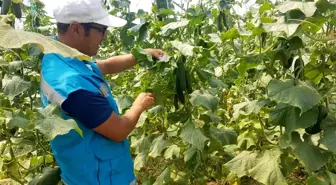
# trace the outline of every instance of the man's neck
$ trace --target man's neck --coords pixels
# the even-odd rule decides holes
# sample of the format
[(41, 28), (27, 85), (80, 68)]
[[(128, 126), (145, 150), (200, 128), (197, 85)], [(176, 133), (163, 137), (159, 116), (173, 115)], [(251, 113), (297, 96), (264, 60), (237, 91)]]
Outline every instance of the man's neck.
[(72, 48), (79, 50), (73, 42), (72, 43), (70, 39), (67, 39), (67, 37), (63, 35), (60, 35), (60, 33), (57, 37), (58, 40), (62, 43)]

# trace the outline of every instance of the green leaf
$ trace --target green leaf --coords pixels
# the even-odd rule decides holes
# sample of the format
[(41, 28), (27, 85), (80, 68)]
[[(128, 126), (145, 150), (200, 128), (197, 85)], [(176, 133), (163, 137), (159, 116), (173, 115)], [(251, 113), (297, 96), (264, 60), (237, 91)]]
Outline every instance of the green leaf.
[(151, 62), (153, 62), (152, 56), (145, 51), (144, 49), (140, 48), (133, 48), (131, 51), (131, 53), (134, 57), (136, 61), (136, 63), (140, 65), (141, 66), (146, 65), (147, 62), (147, 65), (151, 64)]
[(246, 71), (250, 69), (253, 69), (258, 67), (261, 62), (259, 58), (260, 57), (257, 57), (253, 55), (249, 56), (246, 56), (241, 59), (239, 65), (238, 63), (237, 69), (240, 75), (241, 76), (243, 77), (247, 75)]
[(329, 153), (324, 153), (320, 148), (316, 146), (311, 144), (312, 143), (308, 135), (305, 134), (303, 137), (304, 141), (302, 141), (298, 132), (292, 132), (291, 137), (290, 146), (294, 151), (295, 155), (303, 165), (308, 172), (313, 172), (321, 168), (327, 161), (329, 157)]
[(256, 146), (258, 139), (258, 137), (253, 133), (248, 130), (239, 135), (237, 141), (238, 139), (238, 143), (237, 145), (239, 148), (246, 149), (246, 150), (251, 148), (252, 146)]
[(336, 174), (329, 171), (327, 171), (327, 174), (329, 178), (331, 184), (336, 184)]
[(271, 112), (270, 117), (270, 122), (275, 125), (279, 125), (284, 126), (286, 127), (285, 132), (286, 133), (290, 133), (300, 128), (307, 128), (313, 125), (317, 122), (319, 110), (316, 106), (300, 115), (300, 109), (296, 107), (285, 105), (287, 104), (278, 104), (275, 109), (275, 110)]
[(174, 144), (175, 145), (170, 145), (172, 146), (168, 147), (164, 154), (164, 158), (167, 159), (173, 159), (174, 156), (179, 157), (180, 155), (180, 147), (178, 147), (178, 146)]
[(237, 144), (237, 135), (235, 131), (230, 129), (226, 129), (213, 127), (211, 125), (210, 129), (210, 133), (211, 137), (218, 141), (222, 146), (234, 144)]
[(249, 170), (253, 168), (255, 165), (257, 154), (250, 151), (242, 151), (241, 153), (234, 158), (228, 162), (223, 165), (229, 169), (229, 170), (234, 172), (239, 178), (245, 176), (249, 175)]
[(37, 176), (31, 181), (30, 181), (28, 185), (57, 185), (61, 180), (61, 175), (60, 177), (61, 171), (59, 167), (54, 168), (46, 167), (44, 170), (43, 175), (41, 176)]
[(145, 123), (148, 117), (146, 112), (143, 112), (140, 116), (140, 117), (137, 123), (136, 128), (142, 127)]
[(146, 162), (146, 158), (148, 155), (148, 153), (144, 152), (143, 153), (139, 153), (134, 160), (134, 169), (139, 171), (140, 170), (144, 167)]
[(250, 176), (254, 179), (266, 185), (285, 185), (287, 184), (285, 179), (280, 169), (279, 163), (280, 155), (280, 151), (273, 151), (267, 150), (262, 153), (258, 155), (255, 162), (255, 166), (251, 169), (249, 171)]
[(324, 173), (317, 173), (319, 174), (314, 174), (308, 177), (307, 181), (307, 185), (330, 185), (330, 182), (327, 175)]
[(171, 43), (173, 47), (174, 47), (182, 53), (183, 55), (188, 56), (193, 56), (194, 52), (193, 53), (194, 46), (192, 46), (188, 44), (178, 41), (173, 41), (169, 42)]
[(220, 37), (222, 41), (228, 40), (236, 38), (240, 36), (238, 30), (234, 27), (226, 32), (222, 33)]
[(266, 100), (259, 100), (261, 101), (255, 100), (254, 101), (250, 101), (244, 102), (237, 104), (233, 105), (233, 118), (234, 120), (238, 119), (239, 115), (244, 115), (246, 116), (252, 114), (252, 113), (257, 114), (259, 113), (260, 109), (266, 105), (266, 104), (270, 102)]
[(83, 60), (92, 61), (91, 57), (83, 54), (77, 50), (70, 47), (60, 42), (56, 41), (51, 38), (38, 33), (30, 32), (19, 29), (14, 29), (10, 26), (5, 24), (0, 24), (0, 47), (12, 49), (16, 48), (20, 48), (26, 45), (31, 44), (35, 45), (41, 49), (45, 53), (57, 53), (65, 57), (78, 58), (79, 60)]
[(299, 81), (297, 85), (294, 84), (294, 80), (289, 80), (281, 81), (273, 79), (270, 82), (267, 89), (268, 91), (268, 96), (273, 100), (274, 100), (294, 106), (299, 107), (301, 110), (301, 115), (304, 111), (305, 112), (313, 107), (319, 103), (322, 99), (321, 95), (312, 87), (307, 84), (307, 83), (300, 81)]
[(268, 32), (285, 32), (287, 36), (288, 37), (292, 36), (296, 31), (298, 28), (300, 24), (296, 23), (292, 23), (288, 24), (285, 22), (285, 18), (283, 17), (279, 17), (277, 22), (273, 23), (264, 23), (263, 28)]
[(132, 148), (136, 148), (135, 153), (142, 153), (149, 152), (151, 145), (152, 141), (151, 143), (151, 137), (149, 136), (145, 136), (145, 134), (143, 134), (140, 139), (136, 140), (132, 140), (131, 145)]
[(308, 17), (312, 17), (317, 9), (316, 4), (315, 2), (310, 2), (292, 1), (285, 1), (285, 2), (278, 6), (277, 9), (282, 13), (286, 13), (288, 11), (292, 10), (299, 9)]
[(29, 128), (29, 122), (31, 122), (27, 119), (20, 116), (15, 116), (8, 122), (7, 126), (10, 130), (11, 129), (15, 127), (24, 128), (22, 129), (28, 130)]
[(336, 154), (336, 144), (335, 140), (336, 136), (336, 118), (333, 116), (329, 115), (322, 121), (321, 126), (321, 127), (324, 131), (321, 140), (320, 138), (320, 143), (324, 145), (331, 151), (335, 154)]
[(217, 33), (211, 33), (210, 35), (209, 33), (210, 39), (210, 41), (216, 43), (222, 43), (222, 41)]
[(121, 95), (117, 97), (118, 101), (118, 103), (120, 110), (123, 110), (128, 108), (132, 105), (133, 101), (132, 97), (128, 95)]
[(10, 76), (6, 74), (3, 79), (2, 81), (4, 93), (8, 95), (9, 99), (12, 100), (18, 95), (26, 91), (30, 88), (30, 82), (25, 81), (21, 78), (18, 76)]
[(169, 30), (174, 30), (178, 28), (184, 27), (189, 24), (189, 20), (181, 20), (177, 22), (172, 22), (166, 25), (161, 28), (161, 34), (163, 35)]
[(158, 105), (148, 110), (149, 113), (154, 114), (154, 115), (159, 113), (163, 111), (164, 107), (165, 106), (160, 105)]
[(13, 61), (9, 63), (8, 67), (10, 72), (17, 72), (17, 71), (22, 69), (23, 65), (23, 62), (21, 61)]
[(171, 179), (171, 167), (168, 166), (158, 177), (153, 185), (163, 185), (169, 183), (169, 182)]
[(163, 134), (159, 136), (153, 140), (150, 150), (149, 156), (153, 157), (154, 158), (159, 157), (157, 156), (161, 156), (161, 153), (163, 150), (171, 145), (168, 141), (164, 140), (164, 136), (166, 135)]
[(204, 147), (204, 142), (208, 140), (208, 138), (204, 136), (200, 129), (195, 128), (195, 127), (193, 124), (189, 123), (185, 128), (184, 127), (180, 135), (180, 136), (184, 142), (188, 143), (196, 147), (197, 149), (202, 151)]
[(210, 94), (209, 92), (205, 91), (196, 90), (189, 96), (191, 96), (190, 101), (192, 105), (197, 106), (203, 106), (209, 110), (213, 111), (214, 112), (217, 108), (219, 102), (219, 98)]
[(48, 140), (52, 140), (58, 135), (63, 135), (68, 133), (72, 130), (74, 129), (79, 134), (83, 137), (83, 134), (81, 129), (80, 129), (75, 121), (70, 119), (69, 120), (65, 120), (57, 116), (52, 116), (50, 117), (49, 117), (39, 121), (36, 125), (35, 128), (39, 130), (41, 133), (45, 135)]
[(210, 111), (207, 111), (205, 112), (200, 115), (200, 119), (206, 122), (206, 123), (215, 122), (213, 123), (218, 123), (222, 121), (222, 118), (219, 116), (215, 114)]

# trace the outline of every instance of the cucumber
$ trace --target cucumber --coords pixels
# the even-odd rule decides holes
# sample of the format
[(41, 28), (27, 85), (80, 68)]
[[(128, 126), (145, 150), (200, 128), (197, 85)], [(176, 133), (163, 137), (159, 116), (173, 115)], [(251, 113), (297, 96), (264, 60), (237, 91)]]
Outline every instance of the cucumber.
[(179, 106), (178, 105), (178, 100), (179, 102), (178, 97), (178, 96), (176, 93), (174, 96), (174, 105), (176, 110), (178, 110)]
[(19, 3), (13, 3), (12, 5), (12, 9), (15, 16), (15, 17), (19, 19), (22, 18), (21, 4)]
[(261, 41), (262, 39), (261, 44), (263, 48), (266, 44), (267, 33), (265, 32), (264, 31), (261, 35)]
[(185, 99), (183, 91), (181, 88), (180, 77), (179, 70), (177, 70), (176, 77), (176, 94), (178, 98), (179, 101), (183, 104), (185, 104)]
[(321, 105), (319, 107), (319, 112), (317, 121), (314, 125), (309, 127), (305, 129), (306, 133), (311, 134), (311, 135), (316, 134), (322, 131), (321, 126), (322, 121), (326, 118), (328, 114), (328, 110), (325, 106)]
[(6, 15), (8, 12), (11, 4), (11, 0), (3, 0), (2, 2), (1, 11), (1, 15)]
[(186, 71), (185, 75), (186, 73), (186, 78), (185, 76), (186, 79), (187, 93), (190, 94), (193, 92), (192, 88), (190, 75), (188, 71)]
[(186, 73), (184, 64), (185, 60), (185, 57), (184, 56), (180, 56), (182, 57), (180, 61), (179, 59), (177, 66), (178, 64), (178, 73), (177, 73), (179, 77), (180, 81), (180, 85), (182, 90), (183, 91), (187, 90), (186, 81)]

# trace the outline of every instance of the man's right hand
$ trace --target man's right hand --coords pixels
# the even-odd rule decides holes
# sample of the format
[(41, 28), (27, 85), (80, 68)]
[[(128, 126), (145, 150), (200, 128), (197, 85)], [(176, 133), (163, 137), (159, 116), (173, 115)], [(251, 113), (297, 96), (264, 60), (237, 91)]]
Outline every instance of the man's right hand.
[(133, 103), (132, 107), (123, 115), (121, 116), (118, 115), (113, 112), (107, 121), (106, 121), (101, 125), (93, 129), (95, 130), (95, 131), (108, 138), (115, 141), (120, 142), (127, 138), (129, 133), (134, 129), (142, 112), (146, 110), (150, 107), (155, 104), (155, 99), (153, 94), (151, 93), (140, 93), (136, 99)]
[(146, 110), (150, 107), (154, 105), (155, 104), (155, 100), (154, 95), (153, 93), (140, 93), (136, 99), (133, 104), (134, 107), (139, 108), (142, 112)]

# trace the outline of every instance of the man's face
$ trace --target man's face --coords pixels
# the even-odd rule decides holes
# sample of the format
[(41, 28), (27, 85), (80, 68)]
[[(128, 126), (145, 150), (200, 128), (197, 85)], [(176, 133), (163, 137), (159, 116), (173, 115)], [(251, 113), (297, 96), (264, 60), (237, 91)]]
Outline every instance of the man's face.
[(83, 49), (86, 55), (93, 56), (97, 54), (99, 47), (101, 43), (105, 38), (106, 40), (106, 31), (107, 27), (102, 25), (91, 23), (92, 24), (88, 24), (84, 25), (85, 30), (87, 30), (86, 34), (84, 35), (82, 45), (83, 43)]

